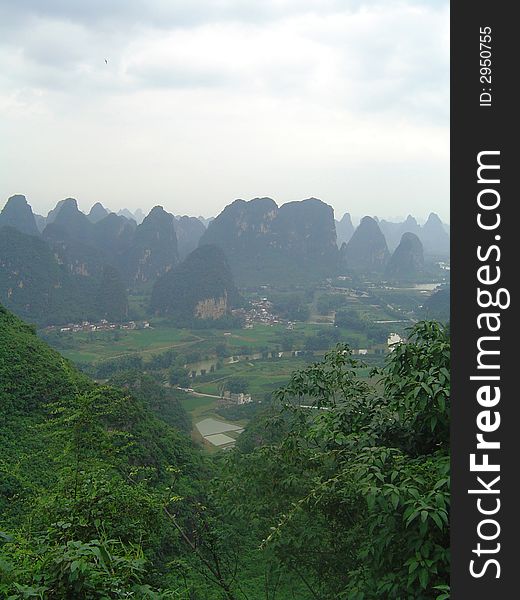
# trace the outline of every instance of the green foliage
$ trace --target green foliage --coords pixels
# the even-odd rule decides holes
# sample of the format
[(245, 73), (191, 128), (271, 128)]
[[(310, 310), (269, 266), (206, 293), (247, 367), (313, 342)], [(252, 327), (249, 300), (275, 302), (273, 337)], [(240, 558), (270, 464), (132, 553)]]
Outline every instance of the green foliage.
[(374, 343), (382, 343), (386, 342), (388, 332), (388, 328), (374, 323), (369, 320), (362, 318), (357, 310), (351, 309), (341, 309), (336, 312), (335, 319), (335, 323), (338, 327), (361, 333), (365, 333), (370, 341)]
[(0, 410), (5, 419), (15, 412), (26, 413), (34, 409), (40, 409), (47, 403), (69, 398), (78, 390), (88, 386), (88, 380), (77, 373), (69, 362), (47, 346), (36, 337), (34, 328), (24, 323), (0, 305), (0, 338), (3, 342), (0, 346)]
[(159, 353), (153, 354), (150, 360), (146, 364), (146, 370), (154, 370), (167, 369), (175, 365), (179, 362), (179, 356), (177, 352), (172, 349)]
[(183, 366), (178, 365), (176, 366), (172, 366), (169, 371), (168, 374), (169, 383), (172, 385), (182, 387), (188, 387), (190, 382), (189, 373), (188, 369)]
[[(235, 286), (232, 275), (222, 250), (215, 246), (202, 246), (193, 251), (181, 264), (158, 279), (152, 291), (151, 310), (156, 313), (173, 317), (185, 324), (196, 320), (195, 309), (200, 301), (225, 298), (227, 303), (227, 310), (240, 304), (241, 299)], [(216, 320), (211, 317), (210, 321)]]
[(39, 238), (24, 234), (10, 227), (1, 227), (0, 234), (0, 301), (23, 318), (27, 319), (40, 325), (98, 320), (106, 316), (119, 319), (126, 315), (127, 309), (126, 291), (122, 284), (117, 271), (110, 267), (104, 267), (97, 253), (82, 246), (80, 254), (73, 254), (69, 247), (63, 251), (63, 245), (58, 248)]
[(141, 370), (143, 367), (143, 360), (141, 356), (137, 354), (126, 354), (119, 357), (98, 362), (91, 366), (87, 371), (88, 372), (97, 379), (106, 379), (119, 372), (124, 372), (130, 370)]
[(230, 352), (226, 343), (221, 342), (221, 343), (216, 344), (215, 349), (215, 353), (218, 359), (229, 357)]
[(233, 393), (244, 393), (248, 391), (249, 383), (247, 379), (243, 377), (232, 377), (227, 380), (225, 384), (226, 389)]
[[(175, 390), (165, 387), (156, 381), (154, 377), (142, 373), (138, 371), (131, 371), (119, 373), (110, 380), (111, 385), (127, 389), (134, 397), (138, 399), (154, 413), (159, 418), (169, 425), (187, 433), (191, 432), (192, 426), (191, 419), (177, 398)], [(182, 374), (187, 377), (186, 370), (182, 369)], [(172, 377), (172, 370), (170, 370), (170, 382)]]
[[(76, 598), (80, 599), (115, 598), (145, 597), (160, 598), (149, 586), (141, 585), (147, 562), (140, 546), (127, 546), (114, 540), (94, 539), (87, 542), (75, 541), (59, 541), (51, 533), (45, 537), (39, 537), (27, 539), (21, 536), (9, 536), (2, 549), (2, 562), (0, 566), (0, 592), (11, 600), (34, 598)], [(62, 522), (57, 525), (65, 531), (69, 523)]]
[(449, 462), (447, 428), (449, 413), (449, 339), (446, 331), (436, 323), (420, 323), (411, 331), (409, 343), (396, 348), (379, 374), (380, 382), (373, 388), (356, 377), (357, 362), (351, 358), (347, 347), (341, 346), (327, 354), (323, 361), (294, 374), (289, 385), (278, 392), (279, 410), (264, 417), (256, 432), (273, 431), (264, 446), (247, 445), (247, 430), (239, 444), (244, 453), (231, 457), (223, 494), (224, 503), (232, 493), (232, 509), (238, 517), (257, 523), (259, 536), (264, 538), (263, 547), (271, 550), (286, 569), (301, 576), (317, 599), (360, 599), (379, 598), (421, 600), (436, 598), (447, 588), (449, 564)]
[(324, 294), (319, 297), (316, 304), (317, 309), (319, 314), (326, 315), (333, 311), (343, 307), (348, 303), (348, 297), (344, 294)]
[(309, 318), (310, 312), (303, 295), (291, 293), (292, 294), (277, 294), (272, 296), (273, 308), (274, 312), (280, 314), (282, 317), (292, 321), (305, 321)]
[[(224, 406), (216, 408), (216, 412), (226, 420), (233, 421), (247, 420), (248, 421), (257, 415), (260, 411), (265, 410), (265, 404), (256, 402), (246, 403), (248, 404), (238, 405)], [(242, 440), (241, 436), (238, 441)]]
[[(162, 386), (162, 378), (182, 360), (174, 351), (153, 356), (136, 370), (114, 373), (108, 385), (97, 385), (37, 338), (33, 329), (0, 306), (0, 400), (2, 447), (0, 462), (0, 507), (3, 531), (0, 535), (0, 596), (16, 600), (28, 598), (54, 599), (135, 598), (194, 600), (290, 600), (372, 600), (439, 600), (449, 597), (449, 334), (439, 323), (418, 323), (370, 380), (357, 377), (362, 365), (351, 358), (348, 347), (339, 345), (321, 360), (293, 373), (290, 383), (260, 404), (242, 407), (254, 419), (237, 441), (237, 450), (206, 457), (196, 452), (186, 434), (191, 426), (177, 398), (178, 391)], [(246, 418), (235, 406), (228, 418)], [(143, 367), (154, 364), (155, 375), (143, 373)], [(244, 382), (230, 380), (242, 392)]]
[(306, 337), (305, 341), (304, 350), (309, 351), (326, 350), (335, 345), (339, 341), (340, 333), (336, 327), (326, 327), (319, 331), (318, 331), (316, 335)]
[(388, 408), (396, 414), (400, 424), (398, 433), (401, 438), (401, 444), (412, 454), (425, 454), (439, 450), (446, 451), (449, 444), (450, 384), (450, 343), (448, 330), (435, 322), (422, 322), (414, 328), (406, 344), (397, 344), (383, 372), (384, 394), (388, 400)]
[[(164, 514), (163, 506), (171, 495), (190, 496), (198, 462), (187, 437), (153, 416), (151, 407), (159, 412), (167, 405), (168, 398), (147, 397), (148, 381), (143, 382), (140, 398), (114, 387), (98, 386), (79, 373), (66, 361), (36, 337), (34, 331), (0, 306), (0, 332), (3, 344), (0, 348), (0, 409), (3, 413), (0, 503), (4, 526), (19, 533), (22, 540), (0, 550), (1, 565), (14, 564), (13, 569), (23, 569), (23, 578), (12, 579), (9, 567), (0, 580), (15, 597), (71, 598), (65, 591), (80, 583), (84, 592), (73, 597), (98, 598), (91, 589), (104, 591), (119, 583), (151, 582), (150, 572), (144, 568), (145, 563), (160, 571), (179, 549), (178, 536)], [(128, 560), (117, 560), (108, 571), (94, 560), (96, 541), (113, 539)], [(61, 590), (53, 594), (16, 588), (15, 584)], [(124, 597), (106, 593), (106, 597)], [(170, 407), (168, 417), (174, 417)]]

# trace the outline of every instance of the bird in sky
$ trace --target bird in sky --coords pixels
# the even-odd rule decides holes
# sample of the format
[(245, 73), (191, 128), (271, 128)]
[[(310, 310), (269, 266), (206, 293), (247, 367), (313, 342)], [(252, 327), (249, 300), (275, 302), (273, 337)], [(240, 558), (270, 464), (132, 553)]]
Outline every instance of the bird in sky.
[(108, 64), (108, 59), (104, 58), (106, 59), (104, 59), (106, 64)]

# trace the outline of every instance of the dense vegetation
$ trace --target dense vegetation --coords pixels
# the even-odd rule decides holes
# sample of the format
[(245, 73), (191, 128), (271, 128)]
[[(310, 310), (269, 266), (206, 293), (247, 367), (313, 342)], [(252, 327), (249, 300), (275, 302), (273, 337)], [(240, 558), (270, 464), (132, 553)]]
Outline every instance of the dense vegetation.
[(336, 270), (338, 255), (335, 226), (332, 207), (317, 199), (311, 198), (297, 202), (289, 202), (279, 207), (271, 198), (256, 198), (249, 201), (237, 200), (227, 206), (210, 224), (201, 239), (201, 244), (214, 244), (223, 249), (239, 285), (243, 286), (273, 283), (299, 283), (321, 279)]
[(170, 388), (165, 387), (152, 376), (144, 374), (137, 370), (118, 373), (110, 379), (110, 385), (122, 388), (129, 391), (134, 397), (139, 400), (159, 418), (171, 426), (189, 435), (192, 428), (191, 420), (179, 401), (177, 397)]
[(423, 318), (434, 319), (446, 323), (450, 320), (450, 288), (449, 287), (444, 287), (433, 293), (425, 302), (422, 308)]
[(131, 590), (141, 590), (137, 597), (146, 597), (140, 586), (144, 579), (152, 583), (179, 549), (179, 535), (164, 510), (173, 494), (190, 495), (199, 470), (198, 461), (187, 438), (155, 417), (143, 402), (121, 389), (94, 384), (38, 339), (33, 330), (0, 307), (0, 409), (2, 420), (2, 445), (0, 503), (3, 530), (0, 569), (0, 596), (16, 598), (72, 598), (127, 597)]
[[(235, 284), (252, 297), (269, 297), (280, 317), (292, 320), (312, 320), (315, 309), (323, 313), (324, 305), (313, 305), (313, 298), (301, 297), (300, 291), (311, 286), (332, 289), (347, 279), (352, 287), (367, 285), (367, 277), (374, 282), (411, 282), (423, 277), (437, 281), (447, 279), (432, 252), (441, 257), (447, 254), (445, 246), (449, 238), (439, 218), (432, 214), (422, 229), (411, 216), (405, 223), (386, 223), (366, 216), (339, 251), (332, 207), (315, 198), (285, 204), (279, 207), (270, 198), (257, 198), (250, 201), (237, 200), (229, 205), (205, 228), (201, 221), (193, 217), (176, 217), (156, 205), (143, 220), (127, 211), (110, 213), (98, 203), (88, 216), (79, 210), (75, 198), (62, 199), (46, 217), (38, 216), (38, 224), (25, 196), (18, 195), (10, 198), (0, 213), (0, 301), (21, 317), (42, 326), (106, 319), (113, 321), (150, 319), (153, 314), (169, 315), (181, 327), (206, 328), (210, 319), (194, 317), (194, 309), (200, 301), (206, 301), (202, 311), (211, 314), (211, 299), (221, 300), (227, 294), (229, 307), (240, 304)], [(393, 236), (398, 232), (403, 238), (391, 258), (388, 250), (385, 235)], [(230, 329), (238, 322), (228, 312), (218, 320), (221, 327)], [(423, 261), (421, 245), (430, 240), (428, 262)], [(436, 235), (444, 240), (442, 247), (432, 246)], [(346, 215), (344, 225), (351, 230), (350, 218)], [(383, 236), (380, 225), (387, 227)]]
[[(174, 598), (186, 600), (393, 599), (423, 600), (448, 597), (449, 420), (449, 339), (447, 331), (434, 322), (418, 323), (406, 344), (397, 346), (381, 369), (370, 380), (357, 378), (358, 365), (343, 344), (328, 352), (323, 360), (298, 371), (262, 413), (256, 414), (235, 451), (211, 457), (201, 454), (183, 432), (189, 429), (181, 408), (157, 382), (139, 372), (117, 373), (108, 386), (94, 383), (36, 337), (34, 330), (0, 307), (0, 403), (2, 444), (0, 502), (2, 522), (0, 537), (0, 596), (14, 599)], [(175, 357), (156, 357), (175, 368)]]
[(347, 328), (354, 331), (365, 332), (369, 341), (376, 343), (385, 343), (388, 333), (388, 328), (370, 321), (362, 318), (357, 310), (353, 309), (341, 309), (336, 312), (335, 317), (335, 324), (339, 327)]
[(156, 313), (172, 317), (185, 325), (196, 320), (196, 308), (199, 302), (208, 301), (225, 301), (224, 313), (218, 317), (227, 316), (231, 309), (240, 304), (241, 300), (236, 287), (224, 253), (219, 247), (212, 245), (203, 245), (192, 252), (185, 260), (172, 270), (161, 276), (154, 285), (151, 301), (151, 310)]
[(345, 347), (327, 353), (323, 363), (315, 364), (294, 375), (290, 384), (277, 393), (282, 410), (272, 412), (264, 425), (245, 433), (239, 444), (247, 450), (256, 441), (262, 443), (251, 452), (231, 456), (227, 494), (234, 490), (233, 507), (245, 520), (254, 516), (265, 547), (270, 547), (285, 568), (299, 572), (315, 598), (403, 598), (416, 599), (442, 597), (447, 589), (449, 562), (448, 508), (449, 504), (449, 342), (446, 332), (435, 323), (422, 323), (416, 327), (408, 344), (396, 347), (373, 388), (356, 378), (352, 369), (356, 366)]
[[(82, 244), (60, 244), (60, 247), (50, 245), (40, 238), (22, 233), (11, 227), (0, 227), (0, 299), (3, 304), (24, 318), (40, 325), (49, 324), (62, 324), (70, 322), (80, 322), (85, 319), (94, 320), (105, 318), (120, 320), (127, 316), (128, 307), (126, 290), (122, 283), (118, 273), (113, 268), (102, 264), (95, 252), (86, 253)], [(78, 245), (83, 249), (78, 253)]]

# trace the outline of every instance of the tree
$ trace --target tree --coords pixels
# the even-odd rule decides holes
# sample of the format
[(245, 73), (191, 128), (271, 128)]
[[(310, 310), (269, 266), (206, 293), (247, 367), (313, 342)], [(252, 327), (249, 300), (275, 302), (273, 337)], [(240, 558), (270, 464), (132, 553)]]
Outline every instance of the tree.
[(221, 359), (226, 357), (229, 356), (229, 351), (226, 343), (218, 343), (215, 347), (215, 351), (217, 358)]
[(235, 377), (227, 380), (226, 385), (227, 390), (233, 393), (246, 393), (249, 387), (249, 383), (248, 380), (242, 377)]
[(408, 343), (400, 345), (390, 354), (384, 367), (375, 373), (381, 381), (374, 387), (356, 376), (356, 369), (361, 365), (351, 357), (348, 347), (340, 344), (323, 359), (292, 375), (290, 383), (276, 394), (279, 409), (258, 428), (266, 440), (265, 430), (272, 430), (269, 444), (232, 457), (227, 484), (228, 494), (232, 491), (235, 516), (258, 524), (258, 533), (264, 540), (262, 547), (273, 552), (285, 569), (298, 575), (316, 599), (354, 599), (377, 598), (427, 600), (446, 597), (449, 578), (449, 434), (449, 334), (439, 323), (418, 323), (410, 333)]
[(309, 317), (310, 311), (302, 295), (292, 293), (294, 294), (286, 294), (273, 297), (274, 310), (285, 318), (295, 321), (306, 321)]
[(171, 385), (176, 385), (180, 387), (189, 387), (189, 370), (180, 365), (175, 365), (170, 368), (169, 373), (169, 381)]

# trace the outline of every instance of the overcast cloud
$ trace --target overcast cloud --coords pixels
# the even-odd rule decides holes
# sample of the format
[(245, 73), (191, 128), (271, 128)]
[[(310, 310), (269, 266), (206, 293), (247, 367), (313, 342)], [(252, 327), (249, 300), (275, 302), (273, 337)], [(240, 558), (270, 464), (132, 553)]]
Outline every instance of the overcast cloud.
[(235, 198), (272, 197), (279, 203), (315, 196), (334, 206), (338, 218), (345, 212), (391, 217), (411, 213), (423, 219), (432, 210), (449, 219), (449, 7), (446, 1), (341, 0), (46, 0), (0, 1), (0, 206), (12, 193), (25, 193), (36, 212), (44, 214), (64, 197), (74, 196), (84, 210), (98, 200), (110, 208), (148, 209), (159, 203), (172, 213), (214, 215)]

